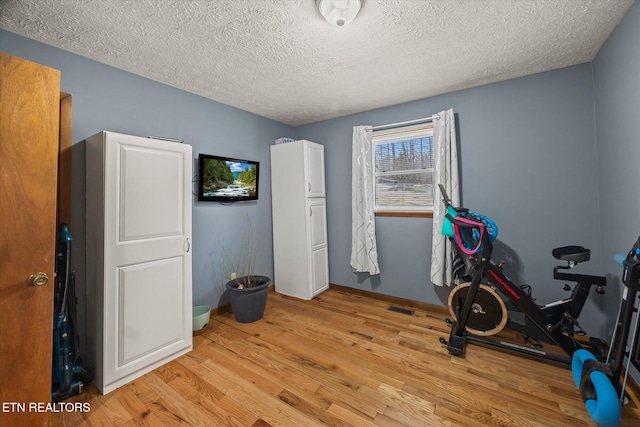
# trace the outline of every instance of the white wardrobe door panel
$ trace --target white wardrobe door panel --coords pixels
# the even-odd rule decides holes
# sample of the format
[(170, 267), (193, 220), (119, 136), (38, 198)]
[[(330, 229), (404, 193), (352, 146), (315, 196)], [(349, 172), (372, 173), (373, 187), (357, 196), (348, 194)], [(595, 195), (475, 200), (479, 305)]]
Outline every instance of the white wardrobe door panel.
[(158, 149), (121, 144), (119, 156), (120, 166), (120, 172), (117, 176), (119, 193), (119, 222), (118, 229), (119, 241), (126, 241), (165, 236), (180, 235), (184, 234), (182, 200), (184, 200), (183, 165), (185, 161), (183, 153), (177, 152), (170, 152)]
[(308, 185), (308, 196), (313, 197), (324, 197), (325, 193), (324, 160), (324, 151), (322, 146), (311, 144), (306, 144), (306, 158), (307, 164), (305, 170), (305, 174), (307, 175)]
[(312, 259), (312, 295), (315, 295), (328, 287), (328, 277), (327, 254), (326, 246), (313, 251), (311, 255)]
[(326, 212), (324, 198), (319, 201), (310, 201), (308, 204), (309, 208), (310, 232), (310, 237), (311, 247), (315, 248), (322, 245), (326, 245)]
[(118, 337), (117, 366), (121, 367), (157, 350), (164, 348), (183, 339), (184, 298), (182, 286), (184, 265), (181, 257), (161, 260), (119, 268), (118, 296), (117, 301)]
[(190, 254), (186, 251), (190, 244), (190, 240), (185, 236), (178, 236), (174, 237), (169, 237), (152, 239), (134, 240), (118, 244), (112, 247), (110, 253), (106, 254), (106, 258), (113, 266), (123, 266), (137, 264), (148, 261), (159, 259), (164, 259), (179, 256), (185, 256)]

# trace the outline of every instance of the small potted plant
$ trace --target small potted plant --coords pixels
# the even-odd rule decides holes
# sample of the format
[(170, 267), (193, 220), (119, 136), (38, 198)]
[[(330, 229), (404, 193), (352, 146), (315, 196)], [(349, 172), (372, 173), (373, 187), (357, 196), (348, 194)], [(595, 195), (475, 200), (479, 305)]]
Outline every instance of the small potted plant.
[(232, 308), (236, 321), (243, 323), (249, 323), (254, 322), (262, 318), (265, 310), (269, 286), (272, 280), (268, 277), (254, 274), (257, 254), (257, 246), (250, 220), (248, 222), (247, 232), (240, 246), (239, 255), (236, 262), (225, 249), (224, 252), (226, 270), (230, 279), (225, 286), (229, 294)]

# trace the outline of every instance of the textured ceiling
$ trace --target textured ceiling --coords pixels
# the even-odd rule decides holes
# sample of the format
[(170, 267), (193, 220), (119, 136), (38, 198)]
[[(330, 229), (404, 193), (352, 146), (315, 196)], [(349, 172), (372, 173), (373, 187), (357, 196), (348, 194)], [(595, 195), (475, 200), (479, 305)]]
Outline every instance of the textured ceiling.
[(208, 1), (136, 0), (1, 0), (0, 5), (0, 28), (199, 95), (294, 126), (414, 100), (462, 89), (591, 61), (634, 0), (366, 0), (355, 21), (344, 27), (330, 26), (318, 13), (314, 0), (214, 0)]

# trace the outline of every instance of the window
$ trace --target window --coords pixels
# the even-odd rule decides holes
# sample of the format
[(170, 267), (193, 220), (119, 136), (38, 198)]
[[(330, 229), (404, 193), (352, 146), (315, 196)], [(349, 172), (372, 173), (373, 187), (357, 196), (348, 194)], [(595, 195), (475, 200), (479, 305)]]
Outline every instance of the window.
[(374, 208), (376, 215), (407, 216), (430, 216), (433, 210), (434, 190), (433, 185), (434, 173), (433, 126), (429, 123), (373, 132), (374, 180)]

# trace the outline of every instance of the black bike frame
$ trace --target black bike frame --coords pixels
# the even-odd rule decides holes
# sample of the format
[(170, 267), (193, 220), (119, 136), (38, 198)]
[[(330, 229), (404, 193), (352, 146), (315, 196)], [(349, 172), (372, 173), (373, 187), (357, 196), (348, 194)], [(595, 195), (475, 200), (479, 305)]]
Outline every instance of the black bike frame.
[[(612, 342), (613, 360), (610, 364), (614, 375), (613, 381), (618, 382), (621, 374), (625, 356), (627, 356), (637, 369), (640, 369), (640, 329), (636, 328), (632, 341), (636, 345), (627, 354), (626, 349), (633, 314), (637, 311), (635, 304), (637, 296), (640, 291), (640, 260), (634, 259), (631, 252), (625, 261), (623, 268), (623, 281), (625, 289)], [(640, 245), (640, 237), (636, 244)]]
[[(553, 278), (556, 280), (561, 280), (578, 283), (577, 284), (572, 294), (571, 298), (562, 301), (563, 308), (563, 312), (565, 311), (575, 319), (578, 318), (590, 292), (591, 286), (597, 286), (598, 289), (601, 289), (601, 293), (604, 293), (604, 287), (606, 287), (606, 277), (602, 276), (598, 276), (581, 274), (570, 274), (557, 271), (560, 269), (566, 269), (571, 267), (554, 267)], [(552, 308), (555, 304), (551, 304)], [(543, 310), (548, 307), (546, 305)]]
[[(568, 335), (554, 325), (548, 317), (535, 303), (530, 296), (513, 283), (503, 272), (501, 268), (486, 260), (479, 263), (461, 310), (457, 314), (457, 319), (453, 325), (448, 343), (448, 349), (451, 354), (458, 355), (463, 354), (465, 340), (473, 341), (514, 351), (565, 363), (570, 363), (573, 354), (577, 349), (584, 348), (573, 337)], [(567, 357), (546, 352), (536, 348), (532, 348), (490, 338), (472, 335), (465, 332), (465, 327), (481, 281), (483, 277), (509, 299), (513, 305), (519, 309), (546, 336), (550, 342), (555, 343), (567, 353)]]
[[(571, 357), (577, 349), (583, 348), (581, 344), (563, 330), (557, 320), (555, 322), (535, 303), (531, 297), (515, 284), (502, 272), (502, 268), (490, 262), (493, 247), (487, 232), (482, 237), (483, 248), (479, 258), (475, 264), (471, 274), (472, 280), (462, 308), (456, 310), (456, 318), (452, 327), (447, 346), (450, 353), (456, 355), (463, 355), (466, 340), (473, 341), (514, 351), (565, 363), (571, 363)], [(466, 333), (465, 328), (478, 290), (483, 278), (496, 288), (544, 334), (549, 341), (556, 344), (566, 353), (567, 357), (546, 352), (536, 348), (532, 348), (481, 336)], [(457, 221), (454, 217), (446, 216), (452, 223), (469, 228), (469, 224)]]

